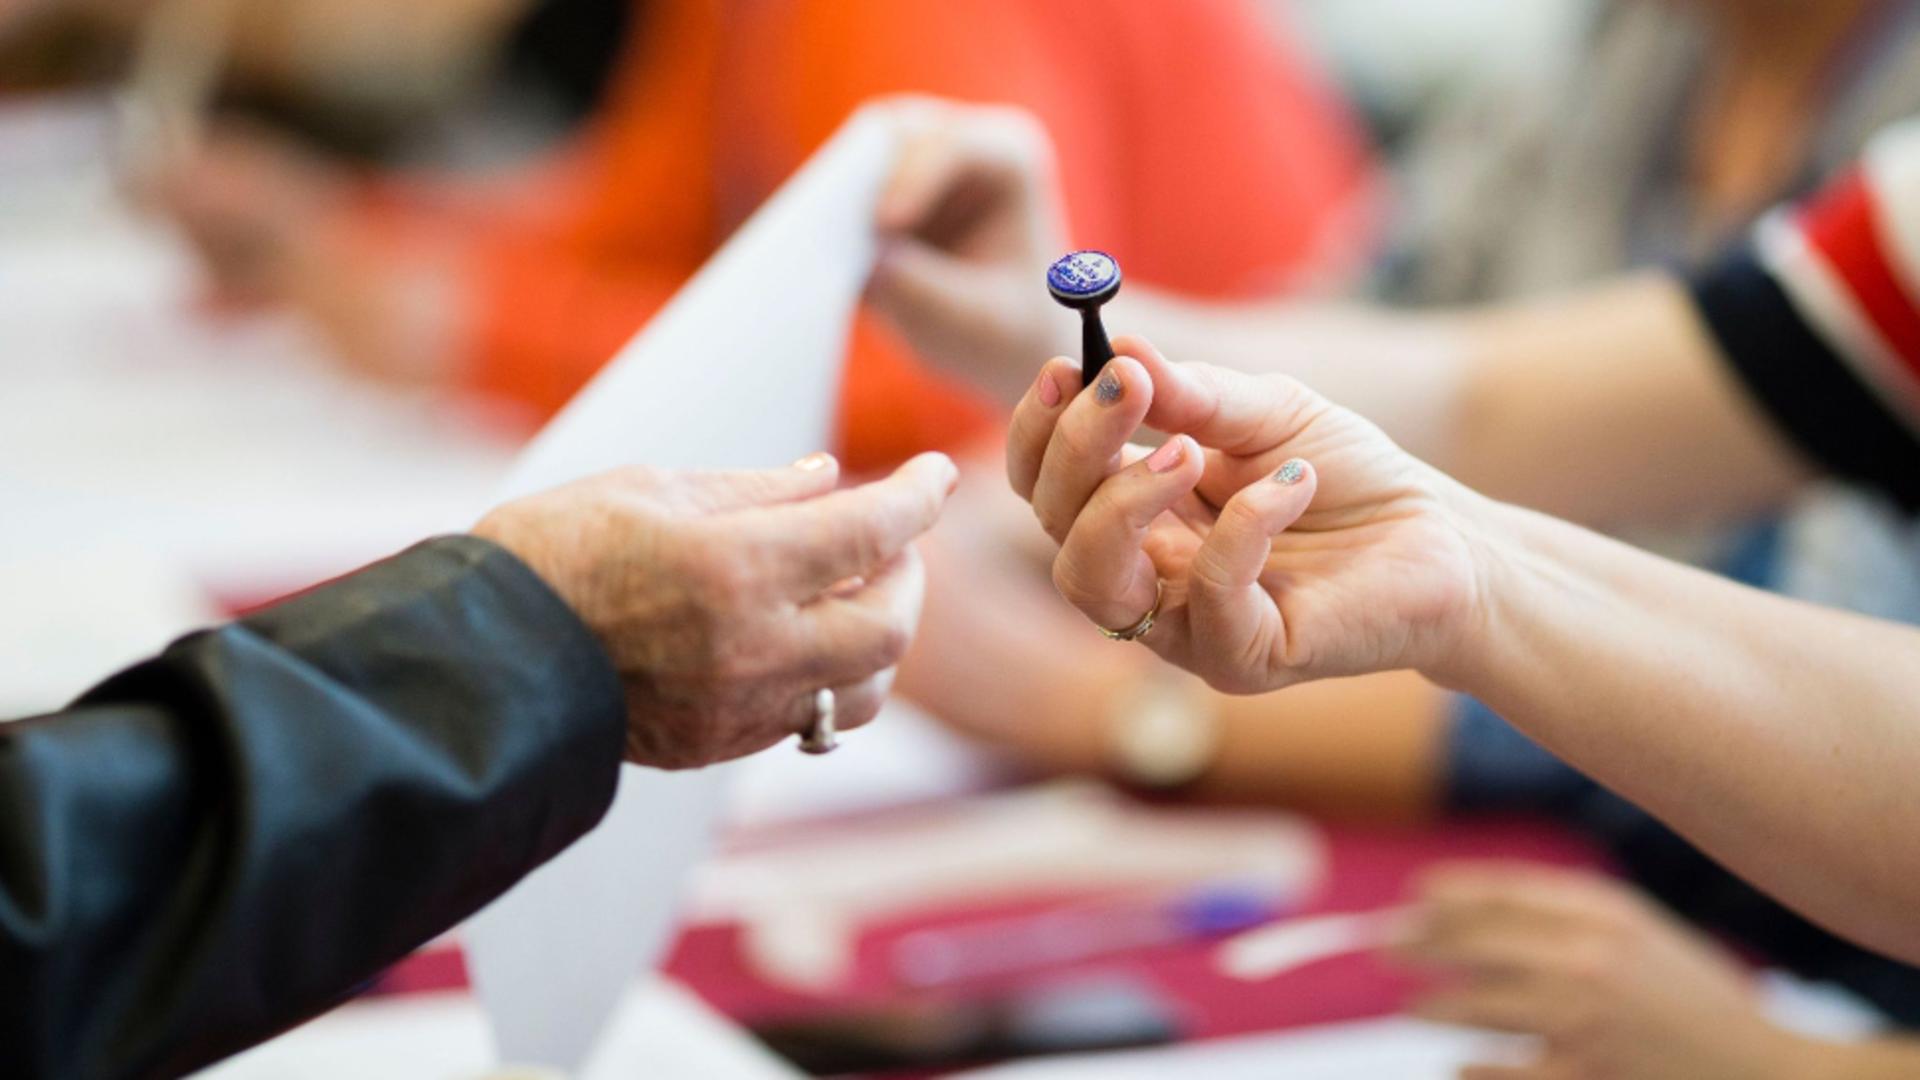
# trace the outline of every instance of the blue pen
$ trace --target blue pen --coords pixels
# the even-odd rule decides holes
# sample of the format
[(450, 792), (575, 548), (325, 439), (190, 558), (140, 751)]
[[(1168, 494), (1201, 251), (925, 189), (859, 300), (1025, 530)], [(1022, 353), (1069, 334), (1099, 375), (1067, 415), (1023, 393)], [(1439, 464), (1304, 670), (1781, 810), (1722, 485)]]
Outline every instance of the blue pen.
[(1273, 889), (1239, 885), (1217, 885), (1174, 896), (1096, 902), (1034, 914), (950, 927), (915, 931), (900, 938), (891, 949), (890, 964), (900, 983), (919, 988), (928, 988), (1068, 965), (1135, 950), (1228, 936), (1262, 925), (1283, 914), (1283, 906)]
[(1103, 368), (1115, 355), (1100, 315), (1100, 307), (1117, 295), (1122, 282), (1122, 275), (1117, 262), (1112, 256), (1098, 250), (1084, 250), (1065, 255), (1053, 263), (1047, 274), (1049, 292), (1057, 302), (1080, 313), (1082, 324), (1082, 360), (1083, 388), (1092, 386)]

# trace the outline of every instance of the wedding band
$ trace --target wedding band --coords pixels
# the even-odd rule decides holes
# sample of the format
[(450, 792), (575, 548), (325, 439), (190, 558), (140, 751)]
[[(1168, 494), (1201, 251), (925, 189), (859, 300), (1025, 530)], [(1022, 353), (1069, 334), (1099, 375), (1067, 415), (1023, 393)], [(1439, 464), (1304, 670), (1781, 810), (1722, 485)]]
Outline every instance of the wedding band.
[(1122, 630), (1112, 630), (1095, 624), (1100, 633), (1109, 640), (1125, 642), (1132, 642), (1144, 637), (1152, 629), (1159, 614), (1164, 597), (1164, 580), (1156, 580), (1156, 597), (1151, 609), (1134, 624)]
[(836, 721), (837, 701), (835, 692), (830, 688), (823, 688), (815, 692), (813, 699), (814, 718), (808, 729), (800, 736), (799, 749), (804, 753), (817, 756), (829, 753), (839, 747)]

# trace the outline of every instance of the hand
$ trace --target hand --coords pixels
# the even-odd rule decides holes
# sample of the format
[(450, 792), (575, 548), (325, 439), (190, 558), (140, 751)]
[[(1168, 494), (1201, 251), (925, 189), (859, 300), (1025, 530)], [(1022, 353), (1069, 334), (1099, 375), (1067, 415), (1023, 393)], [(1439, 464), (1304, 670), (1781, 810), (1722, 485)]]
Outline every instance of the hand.
[(1539, 1061), (1525, 1066), (1469, 1068), (1464, 1075), (1475, 1079), (1746, 1080), (1805, 1075), (1796, 1063), (1808, 1045), (1767, 1023), (1744, 971), (1715, 944), (1682, 925), (1622, 883), (1592, 875), (1531, 867), (1460, 867), (1438, 874), (1427, 883), (1416, 909), (1414, 936), (1399, 949), (1404, 957), (1443, 976), (1444, 984), (1412, 1009), (1424, 1019), (1537, 1036), (1545, 1043)]
[(347, 168), (265, 132), (228, 127), (207, 140), (194, 155), (152, 181), (153, 192), (200, 255), (214, 303), (239, 310), (273, 306), (289, 308), (310, 321), (331, 347), (331, 357), (353, 374), (402, 386), (430, 383), (444, 377), (453, 365), (453, 332), (458, 319), (458, 253), (429, 229), (409, 229), (405, 234), (371, 218), (360, 196), (359, 180)]
[(474, 532), (509, 549), (541, 575), (599, 637), (628, 689), (628, 761), (663, 768), (692, 768), (757, 752), (812, 725), (814, 692), (824, 687), (836, 690), (838, 726), (855, 729), (877, 714), (917, 622), (924, 581), (912, 541), (933, 525), (954, 485), (957, 470), (944, 455), (916, 457), (885, 480), (837, 492), (838, 465), (822, 454), (787, 469), (732, 473), (674, 473), (642, 468), (620, 470), (508, 504), (490, 514)]
[(970, 106), (924, 98), (903, 98), (890, 104), (906, 134), (897, 168), (877, 207), (878, 225), (888, 241), (869, 288), (869, 298), (923, 356), (1012, 402), (1030, 379), (1032, 358), (1067, 351), (1076, 340), (1077, 321), (1050, 300), (1044, 283), (1045, 268), (1068, 248), (1051, 144), (1039, 122), (1025, 111), (1003, 106)]
[[(1482, 499), (1401, 451), (1376, 427), (1282, 375), (1251, 376), (1204, 365), (1171, 365), (1143, 340), (1123, 337), (1095, 392), (1082, 394), (1075, 362), (1051, 360), (1016, 410), (1009, 434), (1009, 479), (1060, 546), (1053, 577), (1062, 594), (1098, 625), (1116, 630), (1134, 625), (1162, 594), (1158, 618), (1141, 642), (1225, 692), (1256, 693), (1315, 678), (1403, 668), (1438, 669), (1470, 630), (1484, 573), (1475, 524)], [(1155, 452), (1127, 444), (1142, 424), (1175, 436)]]

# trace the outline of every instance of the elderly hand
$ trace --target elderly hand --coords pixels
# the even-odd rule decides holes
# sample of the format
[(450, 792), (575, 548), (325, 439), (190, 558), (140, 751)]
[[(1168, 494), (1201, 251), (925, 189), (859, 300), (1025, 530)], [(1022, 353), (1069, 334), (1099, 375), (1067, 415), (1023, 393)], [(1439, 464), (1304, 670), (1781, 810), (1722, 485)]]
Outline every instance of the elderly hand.
[(1010, 401), (1016, 400), (1030, 377), (1032, 358), (1064, 351), (1077, 339), (1077, 320), (1049, 300), (1043, 279), (1047, 266), (1067, 249), (1066, 231), (1049, 137), (1034, 116), (1012, 107), (964, 105), (927, 98), (900, 98), (889, 104), (906, 135), (896, 170), (877, 207), (878, 225), (888, 242), (870, 284), (869, 297), (920, 354)]
[(834, 689), (840, 728), (858, 727), (877, 714), (918, 619), (924, 575), (911, 543), (934, 524), (957, 479), (956, 467), (942, 455), (916, 457), (885, 480), (837, 492), (838, 465), (822, 454), (786, 469), (730, 473), (678, 473), (628, 468), (507, 504), (490, 514), (474, 532), (511, 550), (543, 577), (601, 639), (627, 687), (629, 704), (628, 760), (665, 769), (697, 767), (759, 751), (812, 725), (815, 691)]
[(1425, 1019), (1537, 1036), (1544, 1043), (1539, 1060), (1529, 1065), (1471, 1067), (1466, 1077), (1557, 1080), (1750, 1080), (1801, 1075), (1802, 1054), (1814, 1048), (1765, 1020), (1745, 972), (1715, 944), (1681, 924), (1624, 884), (1593, 875), (1532, 867), (1456, 867), (1433, 876), (1416, 908), (1413, 935), (1399, 950), (1405, 958), (1441, 975), (1444, 983), (1412, 1010)]
[[(1404, 668), (1437, 669), (1471, 628), (1483, 569), (1476, 520), (1484, 500), (1400, 450), (1376, 427), (1283, 376), (1252, 376), (1203, 365), (1174, 365), (1140, 339), (1120, 338), (1115, 358), (1090, 393), (1082, 393), (1075, 361), (1050, 361), (1016, 410), (1009, 436), (1009, 479), (1061, 547), (1053, 569), (1057, 589), (1092, 621), (1112, 631), (1136, 626), (1159, 600), (1155, 622), (1140, 640), (1161, 656), (1231, 693), (1261, 692), (1316, 678)], [(1127, 441), (1143, 425), (1175, 436), (1152, 453)]]

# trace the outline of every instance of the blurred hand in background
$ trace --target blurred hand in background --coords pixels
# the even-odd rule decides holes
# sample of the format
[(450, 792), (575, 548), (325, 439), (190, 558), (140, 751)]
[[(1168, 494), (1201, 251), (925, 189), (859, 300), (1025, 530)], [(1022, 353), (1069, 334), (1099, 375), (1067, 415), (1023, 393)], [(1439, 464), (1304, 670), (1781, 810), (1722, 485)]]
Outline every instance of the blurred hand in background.
[(876, 214), (888, 242), (869, 289), (870, 298), (922, 356), (992, 390), (1002, 400), (1016, 401), (1040, 359), (1073, 349), (1076, 337), (1043, 286), (1045, 269), (1068, 247), (1067, 232), (1052, 143), (1045, 128), (1030, 114), (1012, 107), (972, 105), (926, 98), (904, 98), (893, 103), (904, 132), (903, 150)]
[(1535, 1036), (1544, 1042), (1537, 1062), (1527, 1066), (1469, 1068), (1463, 1076), (1581, 1080), (1746, 1080), (1827, 1075), (1807, 1068), (1814, 1046), (1768, 1022), (1748, 972), (1718, 944), (1680, 922), (1627, 884), (1596, 875), (1518, 864), (1448, 867), (1429, 878), (1416, 905), (1413, 936), (1398, 951), (1403, 958), (1439, 976), (1439, 985), (1413, 1007), (1414, 1014), (1430, 1020)]

